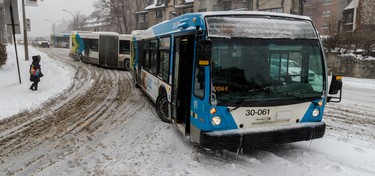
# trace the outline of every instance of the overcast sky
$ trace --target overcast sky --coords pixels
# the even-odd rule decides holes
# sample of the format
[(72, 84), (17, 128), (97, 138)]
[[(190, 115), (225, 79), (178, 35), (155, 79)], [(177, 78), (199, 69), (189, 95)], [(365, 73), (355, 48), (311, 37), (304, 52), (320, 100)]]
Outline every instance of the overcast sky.
[[(46, 19), (51, 20), (49, 21), (55, 22), (56, 26), (62, 23), (56, 22), (64, 20), (67, 21), (72, 21), (73, 19), (72, 14), (65, 12), (61, 9), (65, 9), (75, 14), (78, 12), (87, 16), (91, 14), (94, 10), (93, 3), (98, 0), (42, 0), (44, 1), (38, 0), (38, 7), (34, 7), (26, 6), (26, 18), (30, 18), (31, 24), (31, 32), (28, 32), (28, 36), (33, 37), (42, 37), (49, 36), (52, 30), (51, 29), (52, 23), (45, 20)], [(22, 18), (21, 4), (21, 0), (18, 0), (19, 4), (18, 3), (20, 18)]]

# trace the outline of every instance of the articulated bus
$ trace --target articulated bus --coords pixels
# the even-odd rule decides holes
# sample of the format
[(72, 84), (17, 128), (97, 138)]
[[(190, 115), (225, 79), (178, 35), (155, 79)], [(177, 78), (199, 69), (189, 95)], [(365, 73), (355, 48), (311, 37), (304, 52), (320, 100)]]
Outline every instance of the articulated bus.
[(129, 64), (130, 58), (130, 35), (123, 34), (119, 34), (114, 32), (73, 32), (70, 38), (70, 51), (69, 55), (74, 59), (78, 60), (82, 60), (84, 62), (102, 66), (112, 68), (119, 68), (129, 70), (131, 65)]
[(53, 45), (53, 47), (58, 48), (68, 48), (69, 46), (70, 34), (54, 34), (52, 35), (51, 36), (51, 45)]
[[(326, 125), (322, 121), (324, 108), (327, 102), (339, 102), (341, 98), (341, 76), (332, 76), (329, 93), (326, 64), (323, 48), (320, 38), (311, 21), (308, 17), (276, 13), (232, 11), (234, 12), (207, 12), (186, 14), (153, 26), (146, 30), (132, 31), (131, 62), (131, 71), (135, 84), (143, 90), (155, 104), (158, 115), (163, 121), (172, 122), (189, 139), (205, 148), (214, 149), (232, 149), (255, 148), (267, 145), (271, 145), (316, 139), (324, 136)], [(331, 96), (340, 92), (339, 96)]]

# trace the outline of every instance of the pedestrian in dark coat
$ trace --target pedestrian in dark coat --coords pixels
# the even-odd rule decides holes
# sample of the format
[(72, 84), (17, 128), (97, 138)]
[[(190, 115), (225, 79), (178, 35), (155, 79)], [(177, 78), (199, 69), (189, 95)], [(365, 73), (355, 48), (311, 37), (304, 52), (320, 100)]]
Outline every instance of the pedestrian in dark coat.
[(30, 90), (37, 90), (38, 86), (38, 84), (40, 81), (40, 77), (44, 76), (43, 75), (41, 71), (41, 67), (39, 63), (41, 57), (38, 55), (34, 56), (32, 56), (33, 61), (31, 65), (30, 66), (30, 71), (29, 69), (30, 77), (30, 81), (33, 82), (33, 83), (30, 88)]

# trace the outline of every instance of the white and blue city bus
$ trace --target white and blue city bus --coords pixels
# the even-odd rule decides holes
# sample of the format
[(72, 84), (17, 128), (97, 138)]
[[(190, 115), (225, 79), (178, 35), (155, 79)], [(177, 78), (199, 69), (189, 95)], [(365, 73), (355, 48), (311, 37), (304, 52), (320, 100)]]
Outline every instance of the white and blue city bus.
[(78, 31), (74, 31), (70, 37), (70, 51), (69, 55), (74, 59), (78, 60), (82, 60), (84, 62), (102, 66), (112, 68), (118, 68), (128, 70), (130, 69), (129, 60), (130, 62), (130, 35), (126, 34), (120, 34), (113, 32), (100, 32)]
[[(316, 139), (324, 136), (326, 125), (322, 121), (324, 108), (327, 102), (339, 102), (341, 98), (341, 90), (342, 84), (340, 76), (333, 76), (330, 89), (328, 93), (327, 72), (323, 47), (318, 34), (309, 18), (295, 15), (274, 13), (232, 11), (234, 12), (207, 12), (186, 14), (153, 26), (146, 30), (132, 31), (132, 66), (131, 70), (134, 81), (150, 98), (156, 105), (156, 109), (159, 116), (163, 121), (174, 123), (186, 137), (206, 148), (215, 149), (229, 149), (252, 148), (269, 145)], [(327, 95), (339, 93), (340, 97), (332, 97)]]

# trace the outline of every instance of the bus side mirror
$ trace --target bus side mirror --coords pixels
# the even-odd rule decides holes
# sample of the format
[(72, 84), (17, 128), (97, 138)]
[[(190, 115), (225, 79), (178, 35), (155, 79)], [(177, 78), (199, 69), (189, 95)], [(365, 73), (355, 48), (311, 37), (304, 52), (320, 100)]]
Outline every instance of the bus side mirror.
[(199, 66), (208, 66), (210, 62), (211, 58), (211, 50), (212, 46), (211, 45), (211, 41), (204, 40), (206, 41), (199, 41), (197, 45), (197, 57)]
[(335, 97), (329, 96), (327, 98), (327, 102), (337, 102), (337, 103), (341, 101), (342, 91), (342, 76), (334, 75), (333, 74), (329, 90), (329, 94), (335, 95), (338, 94), (339, 91), (340, 93), (339, 97)]

